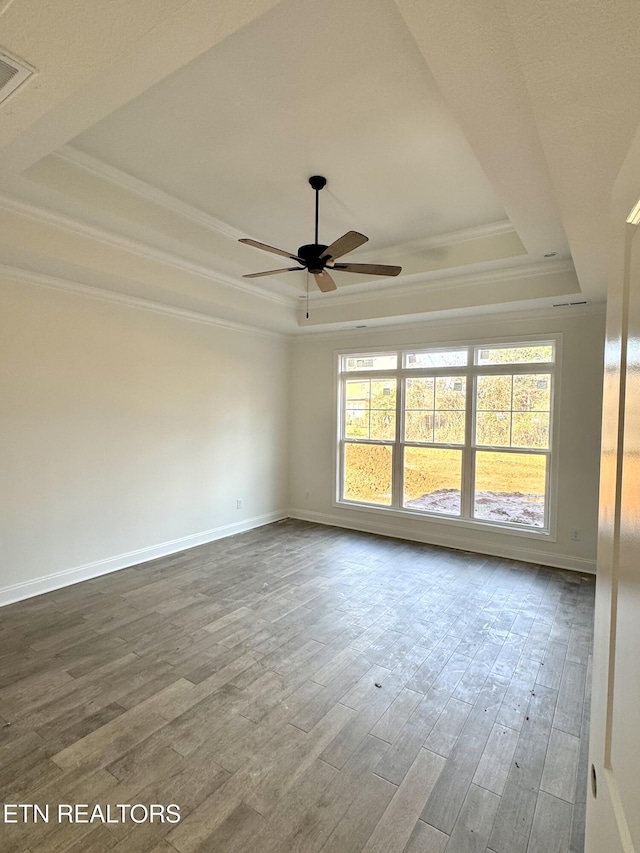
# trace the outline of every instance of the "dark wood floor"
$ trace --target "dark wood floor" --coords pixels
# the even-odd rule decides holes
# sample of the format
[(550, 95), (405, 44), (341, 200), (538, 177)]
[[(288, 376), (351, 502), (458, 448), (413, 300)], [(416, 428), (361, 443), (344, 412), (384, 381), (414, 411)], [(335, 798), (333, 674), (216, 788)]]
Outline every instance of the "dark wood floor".
[(0, 611), (0, 803), (179, 804), (183, 818), (179, 824), (0, 824), (1, 851), (38, 851), (190, 853), (194, 850), (325, 853), (442, 853), (582, 853), (587, 771), (588, 705), (594, 578), (573, 573), (297, 522), (286, 521), (7, 607)]

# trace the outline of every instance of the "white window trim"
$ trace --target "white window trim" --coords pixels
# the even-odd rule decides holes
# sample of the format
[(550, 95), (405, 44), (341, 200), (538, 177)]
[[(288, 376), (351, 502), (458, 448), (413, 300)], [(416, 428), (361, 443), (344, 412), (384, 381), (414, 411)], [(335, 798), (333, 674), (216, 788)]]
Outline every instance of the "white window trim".
[[(557, 542), (557, 520), (560, 448), (559, 435), (559, 419), (562, 367), (562, 333), (555, 333), (464, 339), (410, 343), (395, 346), (342, 348), (334, 351), (334, 436), (335, 456), (333, 468), (333, 491), (332, 506), (337, 509), (377, 514), (405, 521), (419, 521), (475, 530), (553, 542)], [(516, 373), (522, 368), (524, 372), (542, 372), (546, 369), (552, 372), (552, 403), (550, 415), (550, 448), (548, 457), (546, 506), (547, 524), (546, 528), (534, 528), (485, 520), (448, 516), (443, 514), (351, 501), (341, 498), (343, 466), (342, 449), (342, 400), (343, 378), (340, 367), (343, 355), (383, 355), (398, 353), (398, 368), (390, 371), (352, 371), (351, 378), (390, 375), (402, 382), (406, 376), (435, 375), (456, 375), (474, 376), (477, 372)], [(477, 365), (471, 363), (461, 368), (403, 368), (403, 353), (433, 350), (443, 351), (469, 347), (487, 347), (506, 345), (514, 346), (545, 342), (554, 343), (555, 359), (553, 363)], [(467, 423), (464, 449), (471, 450), (470, 438), (475, 414), (474, 382), (467, 380)], [(467, 451), (463, 468), (462, 501), (465, 501), (465, 476), (473, 478), (473, 461), (475, 454)], [(404, 444), (400, 440), (401, 421), (405, 415), (401, 409), (401, 417), (397, 419), (394, 446), (399, 449)], [(518, 448), (494, 447), (486, 450), (500, 452), (519, 452)], [(394, 467), (402, 466), (401, 452), (395, 452)], [(394, 488), (399, 488), (401, 480), (394, 469), (393, 480)], [(427, 445), (444, 448), (448, 445)], [(390, 444), (383, 440), (373, 443)]]

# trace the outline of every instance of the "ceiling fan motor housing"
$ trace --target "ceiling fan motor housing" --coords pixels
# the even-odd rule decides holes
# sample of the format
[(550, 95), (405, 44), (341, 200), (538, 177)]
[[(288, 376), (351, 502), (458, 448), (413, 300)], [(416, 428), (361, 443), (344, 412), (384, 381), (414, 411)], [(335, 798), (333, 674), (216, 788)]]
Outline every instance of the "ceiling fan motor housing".
[(319, 273), (325, 268), (326, 262), (320, 258), (328, 247), (327, 245), (319, 244), (307, 244), (300, 247), (297, 252), (297, 256), (303, 260), (310, 273)]

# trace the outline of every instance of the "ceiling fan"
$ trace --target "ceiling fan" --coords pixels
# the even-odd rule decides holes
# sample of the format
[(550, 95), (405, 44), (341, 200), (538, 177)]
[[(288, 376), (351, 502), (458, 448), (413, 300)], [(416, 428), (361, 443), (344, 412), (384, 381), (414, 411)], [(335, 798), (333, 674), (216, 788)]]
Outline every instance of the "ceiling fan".
[(336, 263), (337, 259), (347, 254), (367, 242), (368, 238), (359, 232), (349, 231), (328, 246), (318, 243), (319, 193), (327, 183), (324, 176), (311, 176), (308, 182), (316, 193), (315, 204), (315, 242), (301, 246), (295, 254), (243, 237), (239, 242), (285, 257), (297, 262), (299, 266), (248, 274), (242, 277), (252, 278), (292, 271), (306, 270), (313, 274), (318, 287), (323, 292), (337, 290), (337, 285), (327, 270), (370, 275), (378, 275), (390, 277), (399, 275), (402, 268), (398, 266), (376, 264)]

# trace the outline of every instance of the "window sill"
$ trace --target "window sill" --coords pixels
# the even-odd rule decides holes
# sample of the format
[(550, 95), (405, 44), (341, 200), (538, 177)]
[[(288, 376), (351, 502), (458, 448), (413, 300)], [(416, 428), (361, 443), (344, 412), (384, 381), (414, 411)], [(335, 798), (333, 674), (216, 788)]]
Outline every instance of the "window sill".
[(405, 520), (419, 520), (441, 524), (447, 526), (486, 532), (494, 532), (518, 537), (556, 542), (556, 536), (547, 528), (526, 528), (513, 525), (507, 525), (494, 522), (448, 516), (443, 514), (420, 511), (353, 502), (344, 500), (334, 500), (333, 507), (340, 509), (348, 509), (360, 512), (371, 512)]

